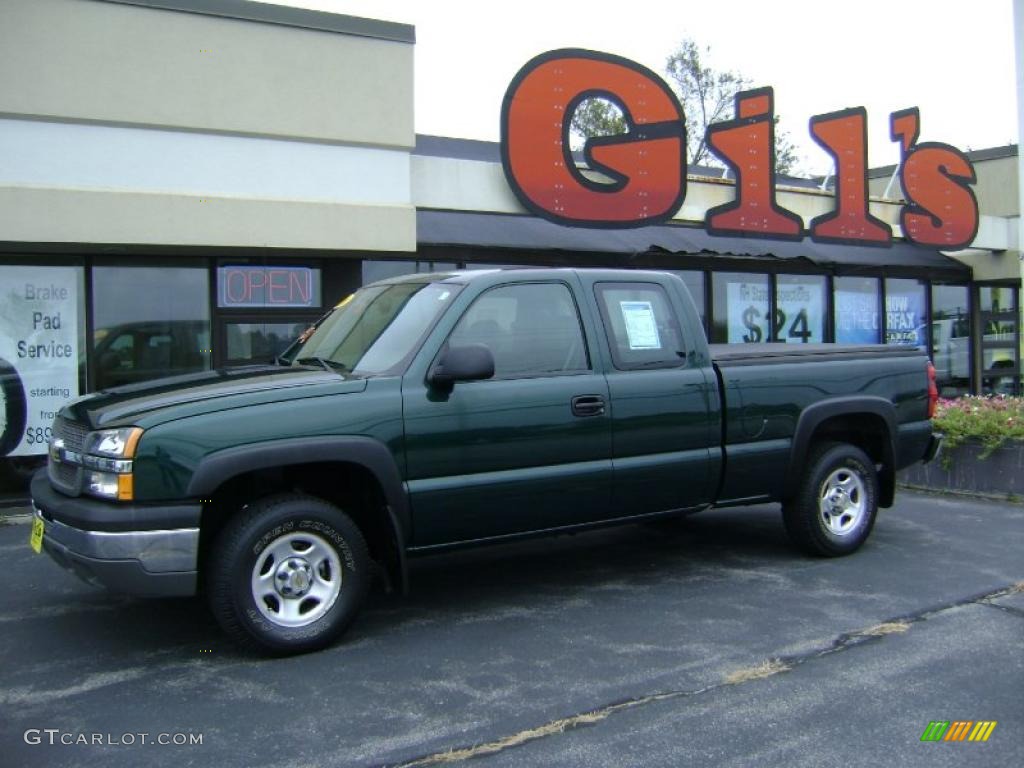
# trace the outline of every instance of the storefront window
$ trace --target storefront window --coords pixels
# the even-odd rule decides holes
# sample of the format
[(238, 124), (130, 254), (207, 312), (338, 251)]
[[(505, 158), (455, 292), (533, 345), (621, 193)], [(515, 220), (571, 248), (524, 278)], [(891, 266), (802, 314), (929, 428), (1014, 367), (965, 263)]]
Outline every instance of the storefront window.
[(967, 286), (942, 285), (934, 284), (932, 288), (932, 355), (940, 396), (953, 397), (970, 393), (970, 317)]
[(1017, 395), (1021, 392), (1019, 313), (1018, 289), (1014, 286), (980, 286), (979, 291), (979, 313), (982, 337), (981, 341), (982, 393), (987, 394)]
[(880, 312), (879, 279), (871, 277), (836, 277), (833, 282), (834, 288), (834, 305), (835, 339), (836, 343), (871, 344), (880, 342)]
[(926, 347), (926, 317), (925, 286), (922, 280), (911, 279), (886, 279), (886, 288), (885, 344), (906, 344)]
[(769, 308), (770, 288), (768, 275), (722, 272), (713, 274), (714, 314), (712, 332), (712, 343), (753, 343), (770, 341)]
[(209, 369), (211, 356), (208, 271), (204, 268), (134, 267), (105, 267), (93, 268), (93, 309), (94, 323), (93, 358), (97, 390), (177, 374)]
[(775, 339), (781, 342), (794, 343), (818, 343), (824, 341), (825, 333), (825, 280), (824, 276), (802, 275), (777, 275), (776, 284)]
[(82, 296), (83, 272), (81, 268), (68, 266), (1, 266), (0, 271), (0, 463), (6, 468), (26, 457), (46, 454), (53, 418), (62, 405), (79, 394), (81, 356), (84, 319)]
[(228, 363), (243, 361), (248, 362), (267, 362), (279, 355), (313, 323), (309, 321), (293, 322), (262, 323), (258, 322), (229, 322), (225, 323), (226, 343), (226, 358)]
[(705, 286), (704, 272), (696, 270), (668, 270), (682, 279), (685, 284), (696, 307), (702, 323), (706, 326)]
[(438, 272), (453, 271), (457, 269), (457, 264), (453, 262), (439, 262), (408, 260), (363, 260), (362, 265), (362, 286), (381, 280), (408, 274)]

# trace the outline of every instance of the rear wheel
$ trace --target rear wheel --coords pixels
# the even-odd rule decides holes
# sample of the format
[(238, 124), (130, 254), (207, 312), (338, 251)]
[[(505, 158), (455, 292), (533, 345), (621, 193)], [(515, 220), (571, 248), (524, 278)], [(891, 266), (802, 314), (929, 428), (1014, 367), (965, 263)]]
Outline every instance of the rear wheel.
[(253, 503), (227, 523), (215, 542), (207, 562), (208, 592), (212, 611), (225, 632), (244, 647), (278, 654), (297, 653), (323, 648), (338, 638), (351, 624), (364, 601), (370, 582), (370, 560), (361, 530), (340, 509), (318, 498), (292, 494), (270, 497)]
[(823, 556), (842, 556), (856, 551), (868, 538), (875, 522), (878, 506), (878, 481), (874, 463), (860, 448), (844, 443), (824, 443), (812, 450), (796, 494), (783, 504), (783, 520), (789, 536), (802, 549), (812, 554)]

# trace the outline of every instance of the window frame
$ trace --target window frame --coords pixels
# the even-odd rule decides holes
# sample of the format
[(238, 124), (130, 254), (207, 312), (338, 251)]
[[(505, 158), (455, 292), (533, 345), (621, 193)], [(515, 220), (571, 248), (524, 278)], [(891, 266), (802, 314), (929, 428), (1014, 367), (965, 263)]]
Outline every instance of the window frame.
[(579, 331), (586, 367), (569, 371), (546, 371), (527, 374), (495, 375), (487, 379), (464, 382), (465, 385), (484, 384), (488, 382), (537, 379), (572, 376), (591, 375), (595, 370), (588, 337), (577, 297), (570, 284), (563, 280), (535, 280), (522, 282), (504, 282), (489, 287), (474, 298), (461, 314), (444, 340), (428, 369), (433, 370), (450, 347), (452, 338), (465, 319), (481, 299), (496, 290), (543, 285), (558, 285), (566, 290), (572, 303)]
[[(595, 298), (605, 335), (605, 342), (613, 367), (619, 371), (633, 371), (666, 370), (682, 368), (687, 365), (687, 355), (690, 350), (686, 349), (685, 340), (672, 299), (664, 285), (656, 282), (644, 281), (603, 281), (594, 283)], [(647, 288), (652, 287), (660, 292), (668, 311), (669, 319), (683, 349), (677, 351), (675, 360), (668, 359), (660, 363), (647, 362), (629, 363), (621, 359), (618, 353), (618, 338), (615, 336), (604, 295), (605, 291), (625, 288), (634, 290), (639, 287)], [(614, 338), (617, 344), (611, 343)]]

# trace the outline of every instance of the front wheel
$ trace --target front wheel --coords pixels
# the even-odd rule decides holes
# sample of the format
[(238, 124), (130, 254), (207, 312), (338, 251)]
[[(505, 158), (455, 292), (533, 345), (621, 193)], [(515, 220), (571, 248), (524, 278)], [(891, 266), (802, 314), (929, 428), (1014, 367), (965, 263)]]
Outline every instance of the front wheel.
[(278, 654), (299, 653), (323, 648), (338, 638), (351, 624), (365, 599), (370, 583), (370, 560), (361, 530), (340, 509), (320, 499), (299, 495), (280, 495), (257, 501), (229, 521), (216, 540), (206, 563), (211, 609), (223, 629), (238, 643), (251, 649)]
[(835, 557), (853, 553), (864, 543), (870, 534), (876, 518), (878, 506), (878, 480), (874, 464), (860, 448), (844, 443), (826, 443), (816, 447), (809, 456), (806, 470), (801, 478), (797, 493), (783, 504), (783, 519), (788, 535), (800, 548), (814, 555)]

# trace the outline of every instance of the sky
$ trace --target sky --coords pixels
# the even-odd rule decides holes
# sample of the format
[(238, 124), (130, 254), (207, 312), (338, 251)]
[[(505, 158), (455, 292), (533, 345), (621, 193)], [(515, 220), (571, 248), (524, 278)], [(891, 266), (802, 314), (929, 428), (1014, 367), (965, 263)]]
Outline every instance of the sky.
[(869, 166), (897, 163), (898, 147), (889, 140), (888, 113), (917, 105), (921, 113), (921, 141), (943, 141), (966, 151), (1018, 143), (1012, 0), (861, 0), (851, 3), (799, 0), (672, 0), (634, 0), (610, 3), (589, 2), (444, 0), (274, 0), (278, 3), (410, 24), (416, 27), (415, 68), (415, 129), (418, 133), (498, 141), (500, 107), (506, 88), (518, 70), (536, 54), (559, 48), (587, 48), (627, 57), (663, 75), (665, 60), (685, 36), (711, 48), (707, 61), (715, 69), (739, 71), (758, 86), (773, 85), (780, 126), (797, 146), (803, 172), (822, 175), (831, 169), (830, 157), (809, 138), (808, 123), (810, 116), (863, 105), (868, 113)]

